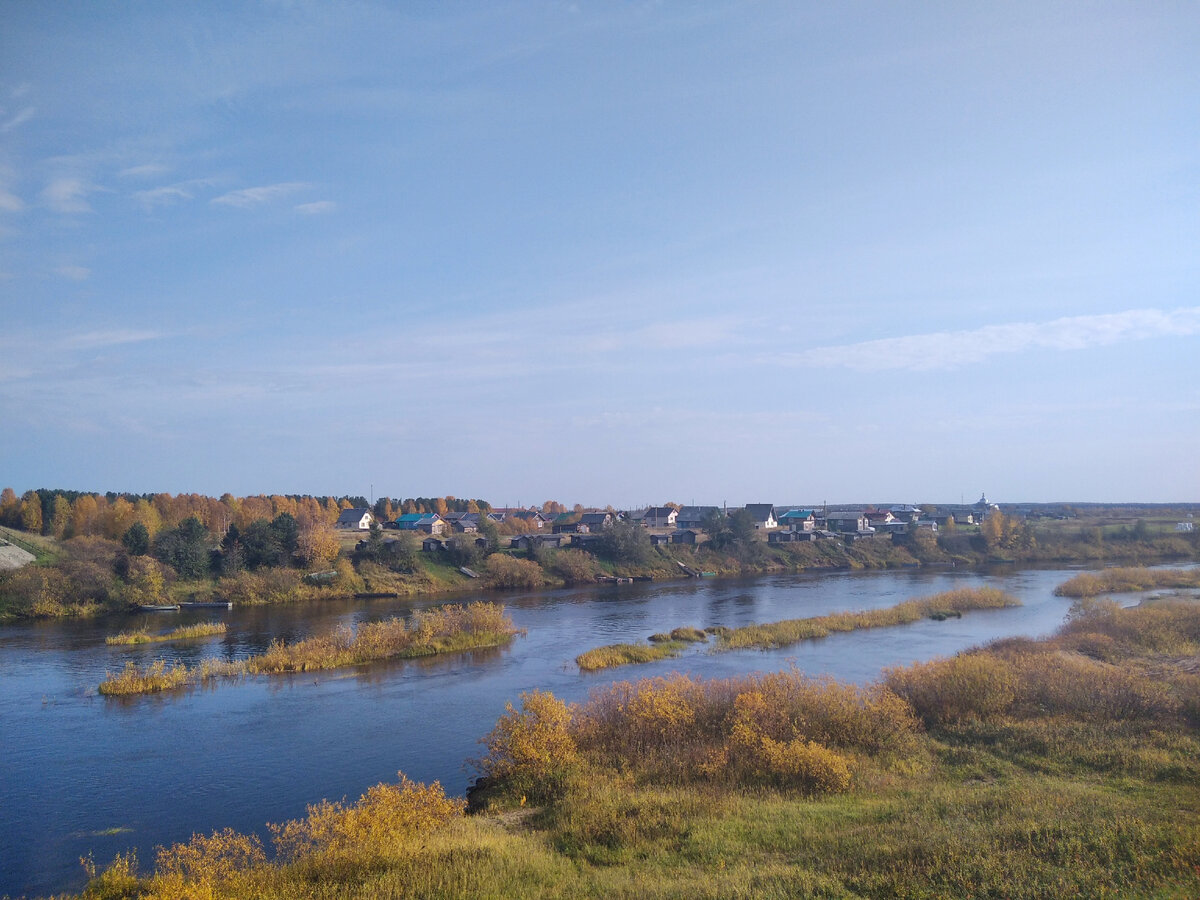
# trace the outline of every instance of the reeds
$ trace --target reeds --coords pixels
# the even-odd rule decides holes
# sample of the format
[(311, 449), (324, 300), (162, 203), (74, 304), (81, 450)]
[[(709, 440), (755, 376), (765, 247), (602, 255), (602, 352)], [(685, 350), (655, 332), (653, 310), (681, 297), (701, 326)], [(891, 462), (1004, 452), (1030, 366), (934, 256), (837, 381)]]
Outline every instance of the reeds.
[(276, 641), (263, 653), (237, 661), (207, 659), (190, 669), (182, 665), (175, 666), (169, 673), (142, 671), (131, 661), (118, 676), (109, 675), (99, 689), (104, 694), (130, 694), (161, 690), (186, 684), (249, 674), (279, 674), (325, 670), (396, 658), (409, 658), (503, 645), (519, 633), (500, 605), (474, 602), (466, 606), (452, 605), (415, 613), (409, 623), (398, 617), (345, 629), (292, 644)]
[(644, 663), (677, 656), (685, 643), (667, 640), (650, 644), (622, 643), (595, 648), (577, 656), (575, 661), (581, 670), (591, 671), (631, 664)]
[(886, 608), (856, 612), (842, 612), (821, 616), (752, 625), (734, 629), (720, 635), (721, 647), (729, 649), (775, 649), (810, 639), (825, 637), (832, 633), (905, 624), (928, 618), (943, 620), (971, 610), (1007, 608), (1021, 605), (1019, 599), (996, 588), (982, 587), (959, 589), (941, 593), (926, 598), (909, 600)]
[(1054, 591), (1055, 595), (1073, 598), (1091, 598), (1106, 593), (1127, 593), (1162, 588), (1179, 588), (1200, 587), (1200, 568), (1188, 569), (1153, 569), (1142, 567), (1120, 567), (1106, 569), (1093, 573), (1081, 573), (1058, 586)]
[(225, 623), (211, 622), (177, 627), (169, 632), (159, 635), (152, 635), (144, 631), (124, 632), (106, 637), (105, 642), (109, 645), (134, 645), (155, 642), (166, 642), (202, 638), (226, 633), (227, 627)]
[(189, 681), (190, 673), (187, 667), (181, 664), (175, 665), (168, 669), (164, 660), (159, 659), (143, 669), (131, 661), (127, 662), (123, 670), (115, 675), (108, 674), (104, 682), (99, 685), (99, 693), (108, 696), (119, 696), (159, 692), (181, 686)]

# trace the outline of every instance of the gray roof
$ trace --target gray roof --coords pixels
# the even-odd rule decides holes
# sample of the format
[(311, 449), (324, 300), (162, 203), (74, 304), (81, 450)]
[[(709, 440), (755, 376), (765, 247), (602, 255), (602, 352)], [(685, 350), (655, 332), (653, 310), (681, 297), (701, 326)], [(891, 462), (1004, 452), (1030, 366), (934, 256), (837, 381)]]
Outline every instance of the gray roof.
[(774, 504), (748, 504), (743, 508), (757, 521), (764, 522), (770, 517), (774, 517), (775, 511)]

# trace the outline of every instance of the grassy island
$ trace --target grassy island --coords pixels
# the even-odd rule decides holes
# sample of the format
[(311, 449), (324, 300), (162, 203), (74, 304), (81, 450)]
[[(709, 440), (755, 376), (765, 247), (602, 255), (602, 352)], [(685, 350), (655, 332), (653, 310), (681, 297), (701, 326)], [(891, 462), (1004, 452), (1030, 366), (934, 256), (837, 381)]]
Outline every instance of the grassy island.
[(1055, 595), (1074, 598), (1088, 598), (1107, 593), (1127, 593), (1163, 588), (1179, 589), (1200, 587), (1200, 568), (1186, 569), (1152, 569), (1144, 567), (1116, 567), (1090, 573), (1081, 573), (1055, 588)]
[(153, 635), (145, 631), (124, 632), (108, 636), (105, 640), (107, 645), (134, 645), (155, 642), (166, 642), (195, 639), (224, 634), (228, 631), (225, 623), (211, 622), (177, 627), (168, 633), (157, 635)]
[(276, 641), (263, 653), (235, 661), (207, 659), (190, 668), (179, 664), (169, 669), (161, 659), (142, 669), (130, 661), (122, 672), (108, 676), (98, 689), (103, 695), (125, 695), (155, 692), (223, 677), (304, 672), (354, 666), (380, 660), (410, 658), (499, 646), (508, 643), (518, 632), (501, 605), (479, 602), (465, 606), (451, 605), (428, 611), (416, 611), (408, 622), (400, 618), (392, 618), (375, 623), (366, 623), (292, 644)]
[(486, 776), (466, 809), (434, 786), (401, 782), (373, 787), (355, 803), (317, 803), (304, 818), (272, 827), (273, 860), (258, 838), (226, 830), (161, 849), (150, 872), (123, 856), (93, 877), (83, 898), (352, 898), (416, 896), (513, 898), (858, 897), (1192, 897), (1200, 895), (1200, 641), (1200, 603), (1166, 599), (1126, 610), (1104, 602), (1087, 606), (1050, 640), (1007, 639), (954, 657), (891, 670), (879, 682), (863, 687), (807, 679), (796, 671), (718, 680), (674, 677), (613, 684), (572, 707), (538, 690), (525, 695), (498, 720), (479, 766)]
[[(747, 626), (735, 629), (718, 626), (706, 630), (717, 637), (720, 649), (776, 649), (808, 639), (825, 637), (832, 633), (904, 624), (927, 618), (939, 620), (960, 616), (965, 611), (1020, 606), (1020, 600), (993, 587), (959, 589), (920, 599), (906, 601), (888, 608), (858, 612), (847, 612)], [(677, 628), (668, 634), (652, 635), (649, 644), (617, 644), (596, 648), (578, 656), (576, 662), (582, 670), (593, 670), (649, 662), (674, 656), (690, 642), (707, 640), (706, 632), (693, 628)]]

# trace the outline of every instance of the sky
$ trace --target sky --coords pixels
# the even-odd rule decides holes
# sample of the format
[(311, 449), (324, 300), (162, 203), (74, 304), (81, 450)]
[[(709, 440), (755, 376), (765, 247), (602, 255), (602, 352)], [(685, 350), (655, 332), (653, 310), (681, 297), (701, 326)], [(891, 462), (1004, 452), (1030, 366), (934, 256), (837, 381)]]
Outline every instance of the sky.
[(0, 1), (0, 486), (134, 492), (484, 497), (495, 505), (804, 502), (1104, 501), (1200, 501), (1200, 5), (1191, 2), (931, 3), (723, 2), (20, 2)]

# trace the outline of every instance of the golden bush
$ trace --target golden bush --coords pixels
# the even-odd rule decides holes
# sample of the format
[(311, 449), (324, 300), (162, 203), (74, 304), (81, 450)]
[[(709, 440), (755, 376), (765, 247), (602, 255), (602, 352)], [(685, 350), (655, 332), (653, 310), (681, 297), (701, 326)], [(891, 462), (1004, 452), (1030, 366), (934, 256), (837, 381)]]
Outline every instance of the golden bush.
[(277, 852), (283, 861), (296, 862), (318, 858), (324, 861), (345, 860), (364, 862), (392, 858), (411, 848), (415, 837), (443, 827), (463, 812), (465, 801), (447, 797), (438, 781), (428, 785), (413, 782), (399, 772), (399, 784), (379, 784), (372, 787), (353, 805), (327, 801), (308, 806), (306, 818), (269, 826)]
[(555, 795), (565, 787), (566, 780), (579, 761), (576, 742), (571, 733), (571, 711), (551, 693), (535, 690), (520, 695), (521, 707), (519, 711), (509, 703), (493, 730), (485, 739), (488, 752), (480, 764), (485, 773), (508, 784), (513, 790), (538, 799), (545, 799)]

